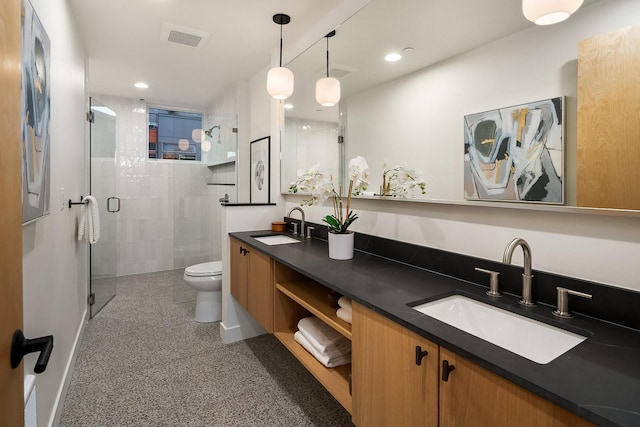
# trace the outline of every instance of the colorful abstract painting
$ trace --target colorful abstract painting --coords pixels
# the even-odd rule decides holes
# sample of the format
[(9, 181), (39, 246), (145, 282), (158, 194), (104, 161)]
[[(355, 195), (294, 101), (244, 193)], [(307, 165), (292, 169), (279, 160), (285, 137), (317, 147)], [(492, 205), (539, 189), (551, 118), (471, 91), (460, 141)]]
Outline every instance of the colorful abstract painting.
[(22, 123), (22, 218), (23, 224), (33, 221), (49, 213), (50, 191), (50, 135), (49, 131), (50, 117), (50, 40), (32, 6), (28, 0), (24, 0), (22, 18), (22, 97), (21, 101)]
[(469, 200), (493, 200), (560, 204), (564, 204), (564, 186), (563, 182), (564, 162), (564, 97), (545, 100), (464, 116), (465, 140), (464, 186), (465, 198)]

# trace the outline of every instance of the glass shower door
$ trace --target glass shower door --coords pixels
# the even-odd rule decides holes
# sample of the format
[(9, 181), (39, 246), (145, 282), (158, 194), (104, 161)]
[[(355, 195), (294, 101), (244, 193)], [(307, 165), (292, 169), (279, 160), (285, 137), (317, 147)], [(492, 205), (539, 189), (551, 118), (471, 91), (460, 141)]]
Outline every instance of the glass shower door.
[(90, 98), (90, 106), (91, 112), (90, 123), (90, 193), (96, 198), (99, 209), (100, 231), (100, 237), (96, 243), (90, 245), (90, 317), (92, 318), (115, 296), (117, 283), (116, 254), (117, 247), (116, 218), (115, 214), (120, 208), (120, 201), (116, 196), (116, 165), (115, 161), (116, 145), (116, 113), (94, 98)]

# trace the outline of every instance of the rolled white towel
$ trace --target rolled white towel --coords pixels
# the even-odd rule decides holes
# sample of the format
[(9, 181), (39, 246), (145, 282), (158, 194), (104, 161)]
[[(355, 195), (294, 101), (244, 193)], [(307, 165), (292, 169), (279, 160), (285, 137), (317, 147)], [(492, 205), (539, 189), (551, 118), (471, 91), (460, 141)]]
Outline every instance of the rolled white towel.
[(345, 296), (342, 296), (338, 301), (338, 305), (342, 308), (343, 308), (349, 311), (352, 311), (352, 303), (351, 299)]
[(313, 316), (301, 319), (298, 323), (298, 328), (304, 335), (308, 342), (320, 353), (332, 354), (337, 349), (341, 351), (346, 347), (350, 348), (350, 341), (334, 329), (316, 317)]
[(352, 311), (344, 308), (339, 308), (336, 313), (339, 318), (350, 324), (352, 323)]
[(345, 365), (351, 363), (351, 354), (349, 353), (341, 356), (331, 357), (321, 353), (316, 350), (307, 340), (301, 331), (297, 331), (294, 335), (294, 339), (317, 360), (325, 366), (329, 368)]

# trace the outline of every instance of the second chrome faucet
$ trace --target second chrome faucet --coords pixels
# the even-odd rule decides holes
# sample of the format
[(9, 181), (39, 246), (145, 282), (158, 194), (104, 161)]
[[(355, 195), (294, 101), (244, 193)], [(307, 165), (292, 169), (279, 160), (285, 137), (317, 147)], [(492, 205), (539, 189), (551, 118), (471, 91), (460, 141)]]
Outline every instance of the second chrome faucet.
[(516, 238), (509, 243), (505, 249), (503, 257), (503, 263), (511, 264), (512, 256), (514, 251), (518, 246), (522, 247), (524, 258), (524, 271), (522, 275), (523, 280), (522, 283), (522, 299), (519, 301), (521, 305), (528, 306), (535, 306), (532, 295), (532, 277), (533, 279), (531, 263), (531, 250), (527, 242), (521, 238)]

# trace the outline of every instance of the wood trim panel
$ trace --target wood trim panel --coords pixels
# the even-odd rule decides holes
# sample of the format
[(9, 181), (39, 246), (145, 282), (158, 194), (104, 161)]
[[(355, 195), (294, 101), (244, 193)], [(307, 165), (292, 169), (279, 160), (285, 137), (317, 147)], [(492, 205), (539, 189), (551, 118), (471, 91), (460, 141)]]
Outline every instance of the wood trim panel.
[(2, 242), (3, 252), (0, 263), (3, 272), (0, 278), (0, 353), (0, 417), (4, 425), (19, 426), (24, 425), (24, 404), (23, 393), (24, 375), (23, 362), (16, 370), (10, 367), (10, 349), (14, 330), (23, 328), (22, 253), (21, 200), (21, 67), (21, 0), (2, 0), (0, 7), (0, 85), (0, 129), (2, 152), (0, 156), (0, 196), (2, 200), (0, 211), (0, 242)]
[(640, 209), (640, 192), (636, 185), (640, 180), (640, 156), (638, 152), (638, 136), (640, 132), (640, 25), (627, 27), (582, 41), (579, 45), (578, 64), (577, 191), (577, 206), (589, 207), (631, 209)]

